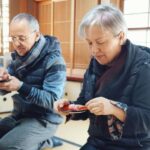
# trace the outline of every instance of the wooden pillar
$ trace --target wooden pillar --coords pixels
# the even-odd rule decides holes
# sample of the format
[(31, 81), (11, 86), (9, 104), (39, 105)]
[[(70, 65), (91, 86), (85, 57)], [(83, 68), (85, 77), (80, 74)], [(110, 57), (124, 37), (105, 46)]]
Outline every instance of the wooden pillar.
[(20, 7), (19, 5), (20, 12), (27, 12), (27, 0), (20, 0)]

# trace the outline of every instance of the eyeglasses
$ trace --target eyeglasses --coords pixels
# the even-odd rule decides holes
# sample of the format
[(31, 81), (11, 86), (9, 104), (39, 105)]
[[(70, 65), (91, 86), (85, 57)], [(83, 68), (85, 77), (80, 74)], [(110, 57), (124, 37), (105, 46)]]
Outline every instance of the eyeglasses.
[(30, 36), (36, 31), (31, 32), (29, 35), (25, 36), (21, 36), (23, 35), (19, 36), (15, 36), (9, 37), (9, 42), (13, 42), (12, 43), (17, 41), (22, 43), (25, 42), (29, 37), (30, 39)]

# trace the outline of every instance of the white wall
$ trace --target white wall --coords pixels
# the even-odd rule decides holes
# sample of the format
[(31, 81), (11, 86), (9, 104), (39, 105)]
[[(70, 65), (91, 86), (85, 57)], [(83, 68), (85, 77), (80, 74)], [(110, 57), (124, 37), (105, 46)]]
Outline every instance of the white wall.
[(80, 82), (67, 81), (65, 89), (64, 97), (68, 99), (69, 100), (76, 100), (78, 97), (80, 93), (82, 87), (82, 83)]

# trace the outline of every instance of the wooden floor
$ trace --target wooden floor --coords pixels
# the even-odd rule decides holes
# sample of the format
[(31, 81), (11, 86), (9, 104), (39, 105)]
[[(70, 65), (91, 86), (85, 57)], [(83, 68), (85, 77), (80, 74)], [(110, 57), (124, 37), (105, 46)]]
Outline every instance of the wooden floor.
[[(87, 131), (88, 126), (89, 122), (87, 121), (70, 121), (65, 124), (66, 123), (62, 123), (59, 127), (55, 135), (57, 137), (61, 139), (62, 139), (63, 143), (63, 145), (55, 148), (49, 149), (51, 148), (46, 148), (43, 150), (79, 150), (81, 145), (83, 145), (85, 143), (88, 136)], [(1, 115), (0, 116), (1, 117), (3, 117), (7, 115), (5, 114)]]

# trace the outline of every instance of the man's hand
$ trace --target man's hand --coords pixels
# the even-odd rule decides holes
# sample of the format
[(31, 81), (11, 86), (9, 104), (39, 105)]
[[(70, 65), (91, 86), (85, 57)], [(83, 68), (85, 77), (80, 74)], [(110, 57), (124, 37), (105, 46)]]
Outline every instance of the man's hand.
[(69, 105), (70, 104), (68, 100), (66, 99), (61, 99), (57, 101), (54, 103), (54, 110), (58, 113), (63, 116), (65, 116), (69, 114), (68, 112), (63, 112), (62, 109), (65, 105)]
[(1, 90), (10, 91), (17, 91), (20, 87), (20, 79), (19, 81), (16, 77), (12, 76), (9, 75), (9, 79), (8, 77), (9, 80), (5, 82), (0, 82), (0, 88)]

